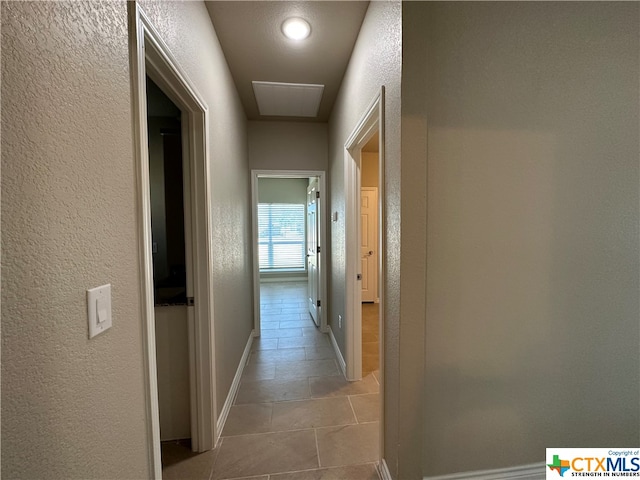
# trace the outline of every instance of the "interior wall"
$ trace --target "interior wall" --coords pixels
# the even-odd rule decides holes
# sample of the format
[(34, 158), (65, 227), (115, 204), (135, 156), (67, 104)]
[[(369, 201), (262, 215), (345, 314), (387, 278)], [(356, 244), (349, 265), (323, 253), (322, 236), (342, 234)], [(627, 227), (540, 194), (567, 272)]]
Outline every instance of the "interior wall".
[(257, 170), (305, 170), (326, 171), (328, 167), (328, 146), (327, 123), (296, 122), (250, 121), (248, 125), (248, 151), (250, 168)]
[(361, 152), (361, 187), (378, 187), (379, 181), (379, 152)]
[(139, 2), (208, 107), (210, 119), (210, 173), (212, 219), (213, 296), (215, 328), (217, 410), (219, 414), (226, 399), (243, 352), (253, 327), (253, 302), (248, 300), (252, 294), (252, 270), (250, 192), (247, 145), (247, 121), (231, 75), (205, 6), (202, 2), (157, 2), (147, 0)]
[(153, 255), (153, 264), (154, 278), (161, 279), (169, 277), (169, 264), (167, 256), (167, 238), (165, 192), (164, 155), (163, 138), (160, 131), (167, 128), (177, 128), (180, 132), (180, 123), (176, 118), (160, 117), (148, 117), (149, 176), (151, 196), (151, 215), (153, 242), (156, 246), (157, 251)]
[(428, 144), (403, 147), (403, 157), (428, 158), (428, 203), (427, 280), (424, 474), (430, 476), (543, 462), (545, 446), (576, 447), (636, 444), (639, 437), (639, 244), (639, 7), (638, 3), (547, 2), (483, 3), (407, 2), (403, 24), (404, 74), (413, 83), (403, 86), (403, 114), (427, 125)]
[(190, 394), (188, 332), (188, 314), (186, 305), (171, 305), (154, 308), (156, 333), (156, 352), (158, 376), (158, 394), (161, 441), (191, 438), (190, 411)]
[(384, 288), (385, 344), (385, 395), (384, 399), (385, 435), (383, 441), (386, 461), (394, 478), (398, 478), (399, 430), (398, 426), (400, 291), (400, 86), (402, 57), (401, 44), (401, 2), (371, 2), (369, 6), (344, 77), (329, 123), (329, 176), (330, 190), (329, 213), (338, 212), (338, 220), (330, 223), (330, 257), (328, 296), (329, 303), (328, 322), (344, 355), (344, 322), (342, 329), (338, 327), (338, 315), (345, 315), (345, 235), (344, 144), (384, 84), (386, 90), (385, 107), (385, 183), (386, 195), (384, 207), (386, 212)]
[[(142, 350), (132, 134), (126, 3), (2, 2), (2, 163), (3, 283), (2, 364), (2, 474), (10, 478), (147, 478), (149, 472)], [(214, 287), (217, 350), (218, 360), (218, 409), (222, 406), (252, 327), (252, 303), (245, 300), (251, 289), (251, 265), (249, 225), (249, 181), (246, 148), (246, 120), (204, 6), (198, 3), (148, 2), (145, 7), (171, 49), (208, 104), (211, 118), (212, 176)], [(114, 327), (91, 341), (87, 337), (85, 289), (111, 282)]]
[(308, 178), (258, 178), (258, 194), (260, 203), (280, 203), (303, 204), (307, 204), (307, 189), (309, 182)]
[[(150, 476), (145, 404), (140, 305), (141, 300), (137, 240), (126, 3), (103, 2), (2, 2), (2, 415), (2, 477), (7, 478), (146, 478)], [(88, 340), (86, 289), (111, 283), (113, 328)]]

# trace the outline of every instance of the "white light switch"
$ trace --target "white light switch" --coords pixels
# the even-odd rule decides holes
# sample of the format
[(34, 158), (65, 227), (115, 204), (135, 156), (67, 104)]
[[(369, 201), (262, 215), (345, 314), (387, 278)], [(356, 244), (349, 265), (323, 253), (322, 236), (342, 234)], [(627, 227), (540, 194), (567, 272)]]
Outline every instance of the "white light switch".
[(111, 305), (111, 285), (107, 284), (102, 286), (87, 290), (87, 301), (89, 332), (89, 339), (103, 332), (112, 326)]
[(97, 310), (97, 320), (98, 324), (100, 324), (104, 323), (107, 319), (107, 311), (106, 302), (104, 298), (98, 297), (96, 301), (97, 305), (96, 304)]

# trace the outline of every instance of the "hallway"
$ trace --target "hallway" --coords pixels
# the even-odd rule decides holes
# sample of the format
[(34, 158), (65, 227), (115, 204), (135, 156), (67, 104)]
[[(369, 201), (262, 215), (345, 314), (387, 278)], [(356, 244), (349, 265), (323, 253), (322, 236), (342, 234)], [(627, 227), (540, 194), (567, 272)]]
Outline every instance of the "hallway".
[(379, 478), (375, 466), (379, 453), (379, 409), (377, 371), (371, 373), (358, 382), (347, 382), (340, 371), (328, 335), (319, 332), (309, 317), (306, 307), (306, 283), (296, 282), (262, 283), (261, 290), (262, 336), (254, 340), (251, 354), (245, 367), (239, 391), (229, 415), (217, 450), (196, 455), (177, 443), (163, 443), (163, 479), (183, 478), (221, 480), (235, 479), (268, 480), (371, 480)]

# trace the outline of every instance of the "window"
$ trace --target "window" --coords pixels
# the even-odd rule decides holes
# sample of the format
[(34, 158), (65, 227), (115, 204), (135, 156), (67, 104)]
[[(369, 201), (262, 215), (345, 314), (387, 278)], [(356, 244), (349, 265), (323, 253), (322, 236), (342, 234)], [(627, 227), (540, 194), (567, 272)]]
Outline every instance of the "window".
[(305, 204), (272, 204), (260, 203), (258, 207), (259, 253), (259, 265), (260, 271), (304, 270), (306, 265), (305, 246)]

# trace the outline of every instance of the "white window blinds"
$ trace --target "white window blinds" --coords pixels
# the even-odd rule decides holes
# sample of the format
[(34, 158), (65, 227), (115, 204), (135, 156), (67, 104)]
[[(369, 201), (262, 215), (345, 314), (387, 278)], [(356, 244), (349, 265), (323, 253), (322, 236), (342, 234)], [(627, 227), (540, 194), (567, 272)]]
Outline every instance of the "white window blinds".
[(272, 204), (260, 203), (258, 207), (259, 253), (259, 266), (261, 271), (294, 270), (304, 270), (306, 261), (305, 250), (305, 204)]

